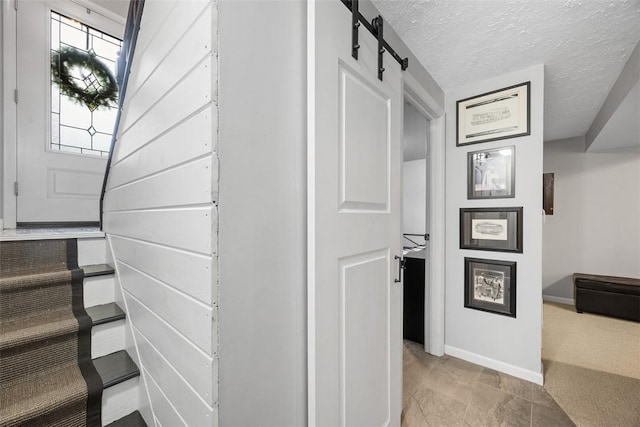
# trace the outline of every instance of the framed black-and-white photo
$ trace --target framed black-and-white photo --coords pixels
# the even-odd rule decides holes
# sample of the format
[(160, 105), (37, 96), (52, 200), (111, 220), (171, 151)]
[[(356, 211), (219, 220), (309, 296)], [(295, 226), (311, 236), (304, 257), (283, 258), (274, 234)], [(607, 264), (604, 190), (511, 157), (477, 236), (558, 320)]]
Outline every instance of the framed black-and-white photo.
[(464, 307), (495, 313), (516, 318), (516, 262), (471, 258), (465, 257), (465, 296)]
[(468, 153), (467, 182), (468, 199), (515, 198), (515, 147), (511, 146), (498, 148), (478, 151)]
[(517, 137), (530, 134), (530, 81), (457, 101), (457, 134), (456, 145), (460, 146), (502, 139)]
[(497, 208), (460, 208), (460, 248), (465, 249), (523, 253), (523, 207), (499, 207)]

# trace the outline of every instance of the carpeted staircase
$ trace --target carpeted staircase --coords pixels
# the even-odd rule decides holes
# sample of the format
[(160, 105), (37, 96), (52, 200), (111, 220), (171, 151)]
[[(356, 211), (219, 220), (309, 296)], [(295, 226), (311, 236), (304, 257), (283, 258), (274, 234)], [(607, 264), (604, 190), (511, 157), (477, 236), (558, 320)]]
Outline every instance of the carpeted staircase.
[[(95, 365), (91, 358), (91, 330), (96, 321), (84, 309), (83, 286), (84, 271), (78, 267), (77, 239), (58, 239), (56, 240), (12, 241), (0, 242), (0, 426), (103, 426), (101, 413), (103, 388), (125, 381), (140, 374), (135, 365), (123, 349), (95, 360)], [(91, 308), (94, 313), (101, 313), (98, 322), (105, 322), (105, 311), (115, 311), (107, 319), (124, 318), (124, 313), (114, 304)], [(112, 369), (112, 360), (119, 364)]]

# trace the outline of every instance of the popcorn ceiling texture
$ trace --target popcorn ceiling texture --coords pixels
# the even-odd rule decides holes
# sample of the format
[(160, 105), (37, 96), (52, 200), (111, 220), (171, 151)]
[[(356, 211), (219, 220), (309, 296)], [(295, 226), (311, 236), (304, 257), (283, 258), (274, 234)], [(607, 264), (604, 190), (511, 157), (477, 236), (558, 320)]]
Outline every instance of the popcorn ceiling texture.
[(542, 63), (545, 67), (545, 111), (544, 140), (551, 140), (585, 135), (634, 48), (640, 39), (640, 0), (474, 0), (371, 0), (445, 92), (449, 89)]

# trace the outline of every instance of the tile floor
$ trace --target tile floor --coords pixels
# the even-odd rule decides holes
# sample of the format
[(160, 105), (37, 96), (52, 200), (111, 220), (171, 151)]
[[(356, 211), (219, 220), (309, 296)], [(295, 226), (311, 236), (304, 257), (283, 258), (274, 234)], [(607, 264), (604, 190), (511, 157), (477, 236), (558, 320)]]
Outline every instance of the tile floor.
[(449, 356), (436, 357), (424, 352), (422, 345), (405, 340), (403, 355), (403, 404), (402, 427), (450, 426), (561, 427), (575, 425), (543, 387), (520, 379)]

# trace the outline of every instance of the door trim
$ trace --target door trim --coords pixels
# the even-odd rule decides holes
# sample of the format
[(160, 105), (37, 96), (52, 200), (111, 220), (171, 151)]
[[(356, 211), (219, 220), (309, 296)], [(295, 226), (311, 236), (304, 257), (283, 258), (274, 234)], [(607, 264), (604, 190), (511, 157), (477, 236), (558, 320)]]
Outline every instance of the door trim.
[(3, 85), (2, 103), (3, 107), (2, 124), (3, 139), (4, 143), (2, 148), (3, 152), (2, 160), (4, 168), (2, 179), (2, 216), (4, 228), (16, 228), (17, 199), (14, 193), (14, 184), (17, 180), (17, 137), (16, 133), (17, 105), (14, 100), (14, 89), (16, 88), (17, 76), (16, 72), (17, 56), (16, 24), (17, 17), (13, 1), (2, 1), (2, 47), (3, 55), (2, 59)]
[(317, 387), (315, 371), (316, 365), (316, 347), (315, 342), (316, 320), (316, 302), (315, 297), (316, 283), (315, 279), (316, 275), (315, 263), (310, 263), (309, 259), (315, 259), (316, 255), (315, 249), (316, 245), (315, 235), (316, 229), (316, 212), (315, 193), (310, 191), (316, 187), (315, 152), (311, 149), (316, 146), (316, 130), (315, 123), (316, 107), (316, 92), (315, 87), (316, 75), (315, 71), (316, 63), (315, 56), (316, 34), (315, 15), (315, 0), (307, 0), (306, 22), (307, 50), (306, 56), (307, 64), (307, 78), (306, 83), (307, 99), (306, 103), (307, 141), (307, 228), (306, 232), (307, 246), (306, 262), (307, 266), (307, 358), (307, 418), (309, 427), (316, 427), (317, 412), (316, 403), (317, 397), (315, 392)]
[(445, 225), (445, 121), (444, 110), (411, 73), (411, 67), (404, 73), (404, 97), (430, 122), (428, 150), (430, 182), (428, 206), (429, 204), (429, 231), (430, 235), (429, 250), (427, 257), (429, 264), (428, 272), (429, 292), (425, 294), (425, 305), (429, 311), (429, 320), (425, 319), (425, 326), (429, 326), (429, 340), (425, 342), (425, 351), (437, 356), (444, 355), (445, 333), (445, 315), (444, 310), (445, 298), (445, 241), (444, 237)]

